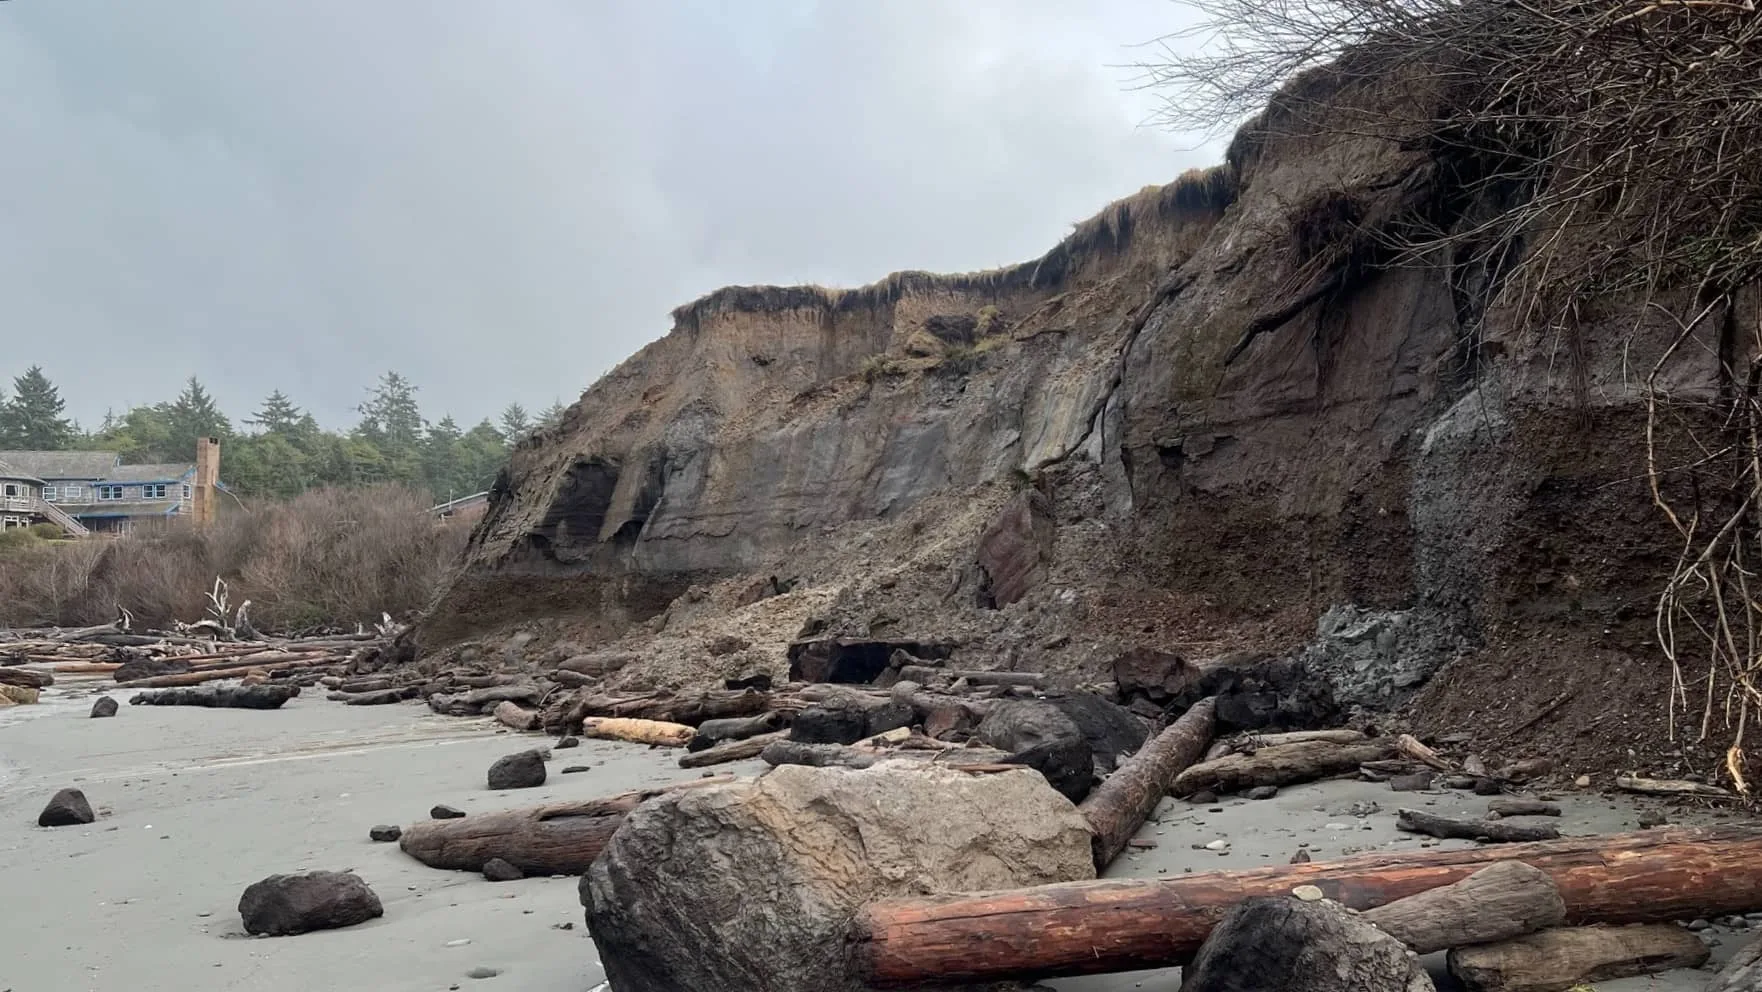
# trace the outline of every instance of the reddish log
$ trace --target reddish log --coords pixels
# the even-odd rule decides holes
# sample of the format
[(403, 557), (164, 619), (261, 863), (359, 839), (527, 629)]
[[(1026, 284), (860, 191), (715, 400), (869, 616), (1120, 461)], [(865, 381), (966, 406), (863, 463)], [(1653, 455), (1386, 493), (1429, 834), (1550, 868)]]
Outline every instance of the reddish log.
[(1174, 778), (1200, 758), (1211, 743), (1215, 730), (1215, 700), (1209, 697), (1195, 704), (1179, 719), (1147, 743), (1087, 796), (1079, 807), (1093, 829), (1093, 857), (1098, 874), (1119, 855), (1171, 787)]
[(1670, 921), (1752, 909), (1762, 886), (1762, 828), (1711, 828), (1658, 830), (1473, 849), (1374, 855), (1245, 871), (1196, 874), (1160, 880), (1074, 882), (1017, 890), (883, 901), (868, 906), (855, 922), (853, 958), (861, 972), (877, 985), (1046, 978), (1167, 967), (1188, 961), (1223, 914), (1245, 899), (1288, 894), (1298, 885), (1314, 885), (1326, 896), (1362, 911), (1462, 880), (1489, 863), (1516, 859), (1548, 873), (1565, 901), (1568, 924)]

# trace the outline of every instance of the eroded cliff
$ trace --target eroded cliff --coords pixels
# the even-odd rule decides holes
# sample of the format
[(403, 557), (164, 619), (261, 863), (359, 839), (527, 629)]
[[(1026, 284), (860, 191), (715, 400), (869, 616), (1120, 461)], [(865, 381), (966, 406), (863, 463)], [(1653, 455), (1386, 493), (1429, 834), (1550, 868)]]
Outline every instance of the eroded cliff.
[[(1660, 526), (1645, 477), (1646, 373), (1685, 404), (1731, 387), (1727, 370), (1749, 360), (1730, 328), (1757, 319), (1753, 292), (1689, 331), (1620, 306), (1539, 331), (1507, 291), (1497, 259), (1527, 250), (1520, 233), (1457, 258), (1394, 265), (1378, 236), (1397, 223), (1472, 231), (1499, 187), (1462, 180), (1468, 164), (1415, 133), (1290, 126), (1278, 105), (1242, 131), (1225, 164), (1114, 203), (1040, 259), (1007, 270), (954, 277), (905, 272), (860, 289), (726, 288), (676, 311), (674, 329), (591, 387), (559, 426), (523, 443), (500, 481), (459, 576), (423, 625), (424, 650), (553, 658), (598, 650), (628, 685), (709, 681), (762, 668), (781, 675), (787, 642), (809, 633), (952, 639), (967, 659), (1105, 681), (1111, 661), (1128, 648), (1303, 654), (1351, 707), (1390, 708), (1421, 692), (1416, 717), (1498, 738), (1529, 731), (1544, 707), (1564, 746), (1605, 718), (1645, 735), (1663, 720), (1668, 669), (1654, 650), (1650, 603), (1676, 549)], [(1659, 457), (1693, 459), (1685, 417), (1655, 431)]]

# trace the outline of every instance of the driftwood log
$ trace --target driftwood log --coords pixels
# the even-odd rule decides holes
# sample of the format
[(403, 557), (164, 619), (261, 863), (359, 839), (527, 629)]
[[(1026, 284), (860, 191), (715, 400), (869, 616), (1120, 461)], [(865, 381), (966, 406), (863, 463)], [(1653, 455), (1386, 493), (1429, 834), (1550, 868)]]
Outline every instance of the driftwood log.
[(1089, 794), (1078, 807), (1094, 830), (1093, 853), (1097, 873), (1103, 871), (1122, 851), (1168, 791), (1176, 777), (1202, 755), (1211, 742), (1215, 729), (1215, 699), (1209, 697), (1195, 704), (1175, 722), (1151, 740)]
[(1204, 790), (1227, 793), (1263, 785), (1282, 786), (1356, 771), (1363, 762), (1389, 758), (1395, 753), (1393, 742), (1377, 740), (1356, 744), (1337, 744), (1327, 740), (1309, 740), (1260, 748), (1249, 754), (1234, 754), (1192, 766), (1178, 776), (1171, 790), (1178, 795), (1188, 795)]
[(1515, 798), (1497, 798), (1488, 802), (1488, 816), (1493, 817), (1534, 816), (1547, 816), (1558, 817), (1562, 815), (1562, 808), (1556, 804), (1539, 800)]
[(401, 850), (432, 868), (481, 871), (485, 862), (498, 857), (527, 874), (581, 874), (604, 847), (626, 814), (648, 799), (664, 793), (731, 781), (732, 776), (721, 776), (605, 798), (553, 804), (442, 820), (427, 820), (405, 827), (398, 841)]
[(683, 695), (646, 694), (641, 696), (615, 697), (598, 694), (582, 695), (546, 714), (545, 729), (554, 732), (579, 733), (584, 721), (596, 718), (628, 718), (682, 724), (695, 727), (708, 720), (758, 715), (772, 709), (770, 693), (747, 690), (711, 690)]
[(852, 950), (855, 966), (874, 983), (882, 985), (1037, 978), (1138, 970), (1182, 964), (1196, 951), (1223, 910), (1252, 897), (1288, 895), (1298, 885), (1312, 885), (1351, 908), (1367, 910), (1459, 881), (1495, 861), (1520, 860), (1549, 874), (1566, 905), (1568, 923), (1658, 922), (1752, 909), (1762, 885), (1762, 830), (1750, 828), (1656, 830), (1519, 845), (1360, 856), (1342, 860), (1155, 879), (1063, 883), (1027, 889), (884, 901), (870, 904), (858, 916)]
[(735, 761), (758, 757), (765, 748), (773, 743), (787, 741), (788, 731), (777, 731), (767, 734), (727, 741), (707, 749), (689, 753), (681, 757), (678, 763), (681, 768), (700, 768)]
[(954, 670), (918, 665), (907, 665), (899, 669), (900, 679), (924, 685), (938, 679), (952, 681), (964, 680), (971, 686), (993, 686), (1043, 688), (1046, 683), (1046, 676), (1039, 673), (1031, 673), (967, 670)]
[(300, 692), (297, 687), (276, 685), (242, 685), (238, 686), (206, 686), (168, 689), (156, 692), (139, 693), (130, 698), (130, 705), (172, 705), (216, 708), (277, 709)]
[(1554, 929), (1499, 943), (1453, 949), (1448, 956), (1449, 971), (1471, 992), (1561, 992), (1583, 983), (1605, 981), (1684, 968), (1698, 968), (1710, 958), (1710, 949), (1695, 935), (1671, 924), (1633, 927), (1589, 927)]
[(705, 721), (696, 728), (696, 732), (686, 748), (691, 751), (702, 751), (724, 742), (740, 740), (774, 732), (784, 728), (786, 721), (782, 712), (770, 711), (756, 716), (714, 719)]
[(262, 671), (270, 673), (336, 666), (345, 663), (345, 658), (329, 656), (313, 659), (307, 654), (304, 659), (265, 666), (257, 664), (241, 666), (236, 665), (204, 671), (195, 671), (138, 679), (117, 683), (117, 688), (150, 688), (195, 686), (210, 682), (244, 677), (254, 671)]
[(1510, 939), (1564, 923), (1566, 907), (1555, 884), (1545, 872), (1517, 860), (1492, 864), (1458, 881), (1368, 910), (1362, 916), (1421, 955), (1451, 948)]
[(1451, 818), (1412, 809), (1399, 809), (1397, 817), (1397, 829), (1447, 839), (1479, 840), (1502, 843), (1546, 841), (1559, 838), (1559, 829), (1552, 825), (1530, 825), (1509, 823), (1502, 820), (1475, 820)]
[(1719, 972), (1706, 992), (1762, 992), (1762, 940), (1752, 942), (1733, 956)]
[(0, 667), (0, 684), (6, 684), (29, 688), (41, 689), (53, 686), (55, 681), (52, 674), (18, 667)]
[(648, 719), (608, 717), (604, 718), (588, 718), (583, 723), (581, 736), (592, 738), (616, 740), (665, 746), (684, 747), (691, 739), (695, 731), (688, 725)]
[(505, 700), (498, 703), (492, 711), (493, 718), (499, 723), (518, 731), (530, 731), (539, 728), (540, 716), (537, 710), (526, 708), (511, 700)]
[(327, 699), (357, 706), (394, 704), (416, 698), (421, 693), (418, 686), (399, 687), (365, 691), (337, 691), (328, 695)]
[(1652, 795), (1672, 795), (1701, 796), (1719, 798), (1730, 798), (1732, 794), (1724, 789), (1702, 783), (1683, 780), (1654, 779), (1633, 775), (1618, 775), (1614, 781), (1617, 788), (1634, 793)]

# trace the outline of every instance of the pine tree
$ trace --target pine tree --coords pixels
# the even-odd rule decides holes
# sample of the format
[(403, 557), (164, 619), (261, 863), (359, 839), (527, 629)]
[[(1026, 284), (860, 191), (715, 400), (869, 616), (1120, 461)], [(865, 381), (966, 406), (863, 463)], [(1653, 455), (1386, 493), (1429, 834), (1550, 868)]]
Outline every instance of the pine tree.
[(196, 377), (191, 375), (177, 399), (163, 408), (167, 424), (169, 449), (157, 454), (170, 460), (181, 461), (193, 458), (196, 438), (209, 436), (224, 437), (231, 434), (231, 424)]
[(244, 423), (259, 428), (261, 432), (279, 434), (290, 438), (300, 432), (305, 415), (287, 396), (277, 388), (264, 400), (260, 408), (250, 419), (246, 419)]
[(23, 450), (47, 451), (66, 449), (75, 437), (72, 425), (63, 415), (65, 404), (56, 388), (38, 366), (33, 366), (14, 380), (14, 394), (0, 414), (0, 442), (7, 447)]
[(555, 401), (541, 413), (539, 417), (538, 426), (547, 428), (556, 426), (560, 424), (566, 411), (566, 407), (559, 401)]
[(415, 397), (416, 387), (396, 372), (388, 371), (382, 375), (378, 383), (370, 392), (368, 400), (359, 407), (362, 419), (356, 430), (356, 439), (373, 447), (379, 456), (373, 468), (365, 468), (373, 460), (365, 460), (359, 451), (354, 460), (360, 472), (377, 472), (380, 478), (414, 484), (421, 481), (422, 467), (421, 444), (426, 426)]
[(432, 425), (424, 438), (422, 455), (424, 479), (431, 495), (438, 501), (466, 494), (459, 491), (462, 480), (460, 470), (461, 454), (460, 445), (463, 435), (450, 414)]
[(508, 405), (500, 414), (500, 432), (504, 440), (510, 444), (517, 443), (531, 431), (533, 426), (529, 414), (521, 404), (515, 402)]

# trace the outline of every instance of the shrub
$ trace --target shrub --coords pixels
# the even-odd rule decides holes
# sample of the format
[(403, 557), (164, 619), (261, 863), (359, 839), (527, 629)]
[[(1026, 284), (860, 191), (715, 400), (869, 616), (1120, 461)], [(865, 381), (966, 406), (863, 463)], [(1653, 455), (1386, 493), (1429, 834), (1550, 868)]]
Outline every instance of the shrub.
[(398, 485), (361, 489), (312, 491), (288, 502), (264, 503), (232, 510), (206, 528), (180, 522), (140, 528), (130, 535), (48, 543), (30, 537), (9, 551), (0, 576), (0, 626), (78, 626), (108, 622), (126, 608), (140, 625), (157, 627), (202, 618), (216, 576), (228, 582), (233, 605), (251, 599), (251, 619), (260, 629), (286, 631), (317, 626), (368, 624), (387, 613), (404, 618), (427, 603), (462, 551), (470, 524), (428, 516), (426, 499)]

